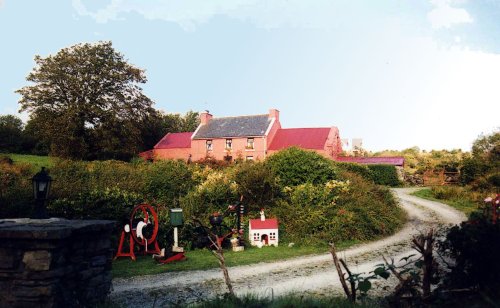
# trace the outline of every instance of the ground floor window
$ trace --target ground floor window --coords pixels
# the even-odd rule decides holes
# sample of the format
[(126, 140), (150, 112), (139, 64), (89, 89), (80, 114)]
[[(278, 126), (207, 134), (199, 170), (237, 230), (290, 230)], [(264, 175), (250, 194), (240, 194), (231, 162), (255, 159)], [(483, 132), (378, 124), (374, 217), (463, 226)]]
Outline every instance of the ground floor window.
[(253, 240), (255, 241), (259, 241), (260, 239), (260, 234), (258, 233), (254, 233), (253, 236)]
[(271, 232), (270, 235), (270, 240), (275, 240), (276, 238), (276, 233), (275, 232)]
[(246, 156), (246, 160), (254, 160), (253, 156)]

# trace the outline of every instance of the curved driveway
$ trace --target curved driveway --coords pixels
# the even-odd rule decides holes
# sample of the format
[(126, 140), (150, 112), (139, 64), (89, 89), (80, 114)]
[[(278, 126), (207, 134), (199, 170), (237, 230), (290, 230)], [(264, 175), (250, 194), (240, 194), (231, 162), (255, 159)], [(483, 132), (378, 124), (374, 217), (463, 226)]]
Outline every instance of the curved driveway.
[[(232, 267), (228, 268), (235, 292), (239, 295), (250, 293), (260, 296), (275, 296), (290, 293), (304, 293), (329, 294), (342, 292), (338, 278), (329, 253), (319, 255), (309, 256), (269, 263), (261, 263), (249, 265)], [(350, 266), (351, 271), (358, 273), (367, 273), (373, 270), (376, 264), (382, 263), (382, 255), (392, 257), (396, 260), (415, 252), (409, 247), (412, 237), (431, 228), (453, 224), (457, 224), (466, 219), (464, 214), (444, 204), (426, 200), (409, 195), (414, 191), (420, 188), (396, 188), (392, 191), (398, 198), (403, 209), (407, 212), (408, 220), (405, 226), (397, 233), (386, 238), (369, 243), (357, 245), (343, 251), (339, 252), (339, 256), (345, 259)], [(194, 302), (226, 292), (220, 269), (213, 269), (204, 271), (172, 272), (157, 275), (114, 279), (113, 283), (112, 300), (126, 306), (150, 306), (156, 301), (156, 305), (165, 306)], [(376, 281), (374, 284), (382, 295), (384, 286), (396, 283), (390, 279), (386, 281)]]

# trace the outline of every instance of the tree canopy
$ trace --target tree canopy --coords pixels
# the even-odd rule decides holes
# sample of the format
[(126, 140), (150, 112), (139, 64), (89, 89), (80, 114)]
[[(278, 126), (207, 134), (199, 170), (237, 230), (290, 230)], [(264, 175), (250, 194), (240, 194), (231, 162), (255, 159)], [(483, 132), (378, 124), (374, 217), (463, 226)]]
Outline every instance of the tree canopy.
[(78, 44), (61, 50), (54, 55), (45, 57), (35, 56), (35, 66), (26, 79), (33, 84), (15, 91), (21, 95), (20, 103), (21, 110), (30, 112), (30, 120), (36, 128), (40, 137), (48, 142), (52, 155), (66, 158), (83, 159), (127, 159), (144, 148), (143, 137), (144, 122), (154, 120), (159, 116), (152, 106), (153, 102), (142, 91), (139, 85), (147, 81), (144, 71), (128, 63), (124, 56), (114, 49), (111, 42)]
[(24, 127), (23, 123), (21, 119), (13, 115), (0, 115), (0, 152), (16, 152), (20, 151), (22, 144), (22, 134)]

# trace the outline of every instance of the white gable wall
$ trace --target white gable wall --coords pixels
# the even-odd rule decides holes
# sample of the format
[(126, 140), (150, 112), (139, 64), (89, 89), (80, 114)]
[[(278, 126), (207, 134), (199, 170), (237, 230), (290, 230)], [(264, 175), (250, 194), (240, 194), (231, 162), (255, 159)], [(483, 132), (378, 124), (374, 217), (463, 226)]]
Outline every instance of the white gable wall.
[[(249, 233), (249, 240), (252, 246), (258, 246), (261, 241), (262, 235), (266, 234), (268, 237), (268, 241), (269, 245), (278, 246), (279, 238), (278, 229), (251, 229), (251, 227), (250, 226)], [(272, 238), (271, 236), (273, 232), (274, 236)], [(261, 244), (264, 245), (264, 243)]]

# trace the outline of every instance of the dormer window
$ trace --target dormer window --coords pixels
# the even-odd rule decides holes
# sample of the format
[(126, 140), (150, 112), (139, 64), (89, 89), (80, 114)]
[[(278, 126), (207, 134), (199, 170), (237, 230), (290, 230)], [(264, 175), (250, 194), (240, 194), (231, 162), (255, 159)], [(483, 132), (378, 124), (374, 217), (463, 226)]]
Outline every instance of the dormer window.
[(247, 138), (247, 142), (246, 149), (254, 149), (254, 138)]
[(225, 149), (230, 150), (232, 149), (232, 139), (226, 139), (225, 148)]
[(208, 151), (212, 151), (213, 147), (212, 142), (212, 140), (206, 140), (206, 150)]

